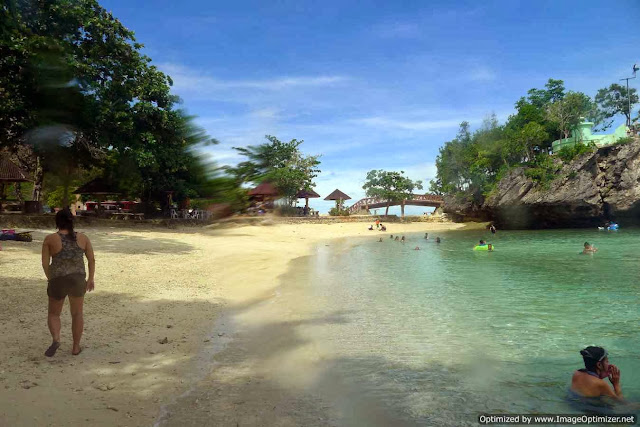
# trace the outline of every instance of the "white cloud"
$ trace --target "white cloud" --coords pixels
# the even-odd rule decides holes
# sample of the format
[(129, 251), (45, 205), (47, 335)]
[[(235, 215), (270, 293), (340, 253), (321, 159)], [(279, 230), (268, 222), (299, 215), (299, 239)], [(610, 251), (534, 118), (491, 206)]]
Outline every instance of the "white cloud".
[(396, 23), (384, 24), (379, 26), (375, 28), (374, 32), (380, 37), (385, 38), (418, 38), (422, 35), (419, 24), (404, 22), (394, 22)]
[(174, 83), (174, 88), (178, 91), (196, 91), (201, 92), (219, 91), (231, 89), (246, 89), (272, 91), (300, 87), (315, 87), (332, 86), (349, 80), (347, 77), (338, 75), (298, 76), (284, 76), (270, 79), (258, 80), (222, 80), (177, 64), (167, 63), (157, 65), (160, 69), (171, 77)]
[(488, 67), (484, 66), (479, 66), (469, 70), (467, 74), (469, 80), (476, 82), (483, 81), (491, 81), (496, 80), (497, 76), (493, 70)]
[(464, 119), (421, 120), (408, 120), (377, 116), (364, 118), (353, 119), (353, 122), (378, 128), (388, 128), (419, 131), (422, 130), (428, 130), (452, 128), (457, 127)]

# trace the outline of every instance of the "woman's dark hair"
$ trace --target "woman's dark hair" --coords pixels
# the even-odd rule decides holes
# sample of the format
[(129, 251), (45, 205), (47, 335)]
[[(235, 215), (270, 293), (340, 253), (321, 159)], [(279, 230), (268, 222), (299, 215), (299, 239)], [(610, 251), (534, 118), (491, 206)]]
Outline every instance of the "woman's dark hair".
[(69, 208), (65, 208), (57, 212), (55, 219), (58, 230), (67, 230), (69, 233), (69, 235), (72, 239), (76, 239), (76, 235), (74, 231), (73, 222), (74, 218)]
[(584, 363), (587, 370), (595, 372), (597, 368), (597, 363), (605, 358), (608, 354), (604, 348), (595, 346), (589, 346), (579, 352), (583, 357)]
[(586, 247), (590, 246), (591, 245), (587, 242), (585, 242), (584, 245)]

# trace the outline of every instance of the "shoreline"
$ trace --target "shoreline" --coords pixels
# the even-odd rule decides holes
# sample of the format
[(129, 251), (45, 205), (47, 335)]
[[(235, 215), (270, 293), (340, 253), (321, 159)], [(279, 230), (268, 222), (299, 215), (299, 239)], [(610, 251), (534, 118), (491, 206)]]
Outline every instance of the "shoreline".
[[(331, 224), (282, 224), (193, 231), (109, 229), (87, 229), (97, 253), (96, 292), (86, 297), (84, 350), (80, 358), (69, 355), (70, 322), (66, 306), (62, 315), (63, 344), (57, 355), (50, 359), (42, 355), (50, 340), (46, 324), (46, 286), (40, 267), (39, 253), (44, 231), (35, 232), (33, 243), (6, 242), (0, 256), (0, 283), (2, 332), (7, 338), (7, 345), (0, 350), (0, 359), (5, 361), (0, 371), (0, 420), (10, 425), (34, 425), (90, 423), (94, 425), (163, 425), (160, 410), (189, 391), (190, 379), (198, 377), (197, 365), (209, 366), (214, 358), (218, 370), (224, 370), (225, 360), (211, 357), (225, 352), (225, 346), (211, 353), (213, 347), (232, 339), (225, 330), (213, 330), (224, 313), (263, 304), (279, 288), (282, 275), (287, 273), (292, 260), (309, 255), (316, 243), (343, 237), (371, 236), (364, 222)], [(463, 224), (421, 222), (408, 224), (390, 224), (387, 232), (372, 232), (375, 237), (391, 234), (466, 228)], [(166, 336), (169, 343), (160, 344)]]

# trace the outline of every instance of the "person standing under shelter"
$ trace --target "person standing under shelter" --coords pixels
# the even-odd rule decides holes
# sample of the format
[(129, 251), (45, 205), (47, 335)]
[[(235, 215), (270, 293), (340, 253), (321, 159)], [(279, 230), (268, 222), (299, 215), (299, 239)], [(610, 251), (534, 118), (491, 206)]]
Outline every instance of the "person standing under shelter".
[[(85, 234), (75, 232), (73, 224), (74, 217), (69, 209), (65, 208), (57, 213), (55, 219), (58, 232), (47, 236), (44, 240), (42, 248), (42, 266), (48, 281), (47, 293), (49, 298), (48, 311), (48, 325), (52, 338), (52, 345), (45, 351), (45, 356), (52, 357), (60, 346), (60, 336), (61, 328), (60, 315), (62, 311), (65, 299), (68, 295), (72, 320), (72, 329), (73, 341), (72, 354), (77, 355), (81, 353), (80, 341), (82, 336), (84, 324), (83, 317), (83, 303), (85, 292), (94, 290), (95, 259), (93, 249), (89, 239)], [(89, 272), (88, 279), (85, 272), (84, 255), (88, 259)]]

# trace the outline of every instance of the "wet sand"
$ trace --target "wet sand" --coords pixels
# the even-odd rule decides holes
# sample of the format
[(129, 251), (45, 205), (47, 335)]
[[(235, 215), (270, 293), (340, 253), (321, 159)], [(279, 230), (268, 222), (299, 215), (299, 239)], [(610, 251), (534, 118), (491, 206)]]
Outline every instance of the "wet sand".
[[(322, 362), (323, 349), (312, 343), (299, 345), (297, 335), (288, 332), (297, 325), (315, 321), (304, 317), (304, 305), (314, 302), (299, 300), (291, 306), (274, 308), (270, 302), (292, 260), (312, 253), (314, 246), (322, 241), (352, 236), (386, 237), (390, 234), (431, 231), (459, 228), (460, 224), (436, 223), (390, 224), (387, 232), (367, 231), (368, 223), (344, 223), (340, 224), (285, 224), (192, 231), (141, 231), (100, 228), (84, 230), (92, 240), (97, 259), (96, 290), (85, 298), (85, 331), (82, 355), (72, 357), (70, 323), (67, 302), (62, 317), (62, 345), (55, 357), (46, 359), (43, 354), (51, 340), (46, 324), (46, 283), (40, 265), (40, 248), (45, 231), (35, 232), (32, 243), (4, 242), (0, 257), (0, 330), (4, 345), (0, 347), (0, 425), (62, 426), (67, 425), (117, 426), (167, 425), (330, 425), (335, 402), (325, 402), (311, 392), (301, 393), (320, 371), (313, 368)], [(288, 381), (273, 381), (272, 373), (286, 374), (292, 366), (296, 367)]]

